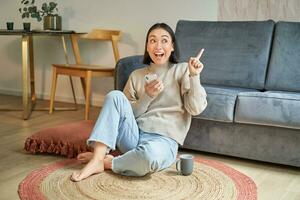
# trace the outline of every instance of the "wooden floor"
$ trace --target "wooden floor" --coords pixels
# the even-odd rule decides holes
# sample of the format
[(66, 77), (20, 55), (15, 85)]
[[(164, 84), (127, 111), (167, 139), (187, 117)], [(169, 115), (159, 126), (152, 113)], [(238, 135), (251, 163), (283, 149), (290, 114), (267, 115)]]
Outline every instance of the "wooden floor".
[[(35, 111), (27, 121), (22, 120), (22, 113), (17, 111), (0, 111), (0, 192), (0, 200), (11, 200), (18, 199), (17, 189), (19, 184), (25, 177), (29, 173), (33, 170), (57, 160), (63, 159), (62, 157), (43, 155), (32, 155), (25, 153), (23, 149), (24, 141), (31, 134), (43, 128), (57, 125), (69, 122), (83, 120), (84, 116), (84, 109), (81, 105), (77, 111), (57, 111), (50, 115), (45, 111)], [(247, 160), (199, 152), (191, 152), (202, 156), (206, 158), (213, 159), (221, 161), (238, 170), (244, 173), (253, 179), (257, 185), (259, 199), (274, 200), (279, 200), (283, 199), (290, 200), (300, 200), (300, 168), (295, 168)], [(15, 107), (21, 105), (21, 98), (12, 96), (0, 95), (0, 107), (9, 105)], [(96, 119), (99, 112), (99, 108), (92, 108), (91, 113), (92, 119)], [(37, 107), (48, 106), (48, 101), (39, 101)], [(69, 106), (71, 105), (63, 103), (62, 106)]]

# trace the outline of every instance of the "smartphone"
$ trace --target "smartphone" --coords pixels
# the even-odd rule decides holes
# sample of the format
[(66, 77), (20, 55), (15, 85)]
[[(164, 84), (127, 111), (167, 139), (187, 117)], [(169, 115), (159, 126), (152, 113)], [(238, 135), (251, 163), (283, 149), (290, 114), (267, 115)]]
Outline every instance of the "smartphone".
[(148, 83), (152, 82), (152, 81), (157, 79), (158, 78), (157, 74), (147, 74), (146, 76), (145, 74), (145, 78), (144, 76), (146, 83)]

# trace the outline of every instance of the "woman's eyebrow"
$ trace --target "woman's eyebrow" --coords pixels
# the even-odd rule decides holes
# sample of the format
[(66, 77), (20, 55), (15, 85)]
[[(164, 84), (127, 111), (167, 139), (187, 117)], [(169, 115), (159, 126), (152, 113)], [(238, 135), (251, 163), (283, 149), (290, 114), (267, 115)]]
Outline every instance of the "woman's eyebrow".
[[(158, 37), (155, 35), (149, 35), (149, 39), (151, 37)], [(167, 35), (163, 35), (160, 37), (165, 37), (169, 38), (169, 36)]]

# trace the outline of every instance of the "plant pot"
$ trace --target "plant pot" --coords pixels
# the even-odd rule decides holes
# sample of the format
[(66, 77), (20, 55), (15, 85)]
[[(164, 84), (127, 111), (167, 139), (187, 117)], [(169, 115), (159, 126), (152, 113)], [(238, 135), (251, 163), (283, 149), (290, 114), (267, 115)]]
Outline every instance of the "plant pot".
[(13, 30), (14, 24), (13, 22), (7, 22), (7, 30)]
[(23, 29), (26, 31), (30, 31), (30, 28), (31, 24), (27, 22), (24, 22), (23, 25)]
[(47, 15), (49, 16), (45, 16), (43, 19), (44, 30), (61, 30), (62, 28), (62, 20), (61, 16), (55, 15)]

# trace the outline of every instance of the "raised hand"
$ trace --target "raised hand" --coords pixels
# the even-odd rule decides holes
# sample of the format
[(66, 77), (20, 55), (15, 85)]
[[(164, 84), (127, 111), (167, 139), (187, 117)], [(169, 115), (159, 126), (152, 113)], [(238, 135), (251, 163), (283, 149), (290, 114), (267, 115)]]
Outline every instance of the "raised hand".
[(200, 74), (203, 69), (204, 65), (203, 64), (200, 60), (201, 57), (204, 51), (204, 49), (201, 49), (199, 53), (198, 53), (196, 57), (191, 57), (189, 60), (188, 64), (190, 75), (191, 76), (195, 76), (199, 74)]

